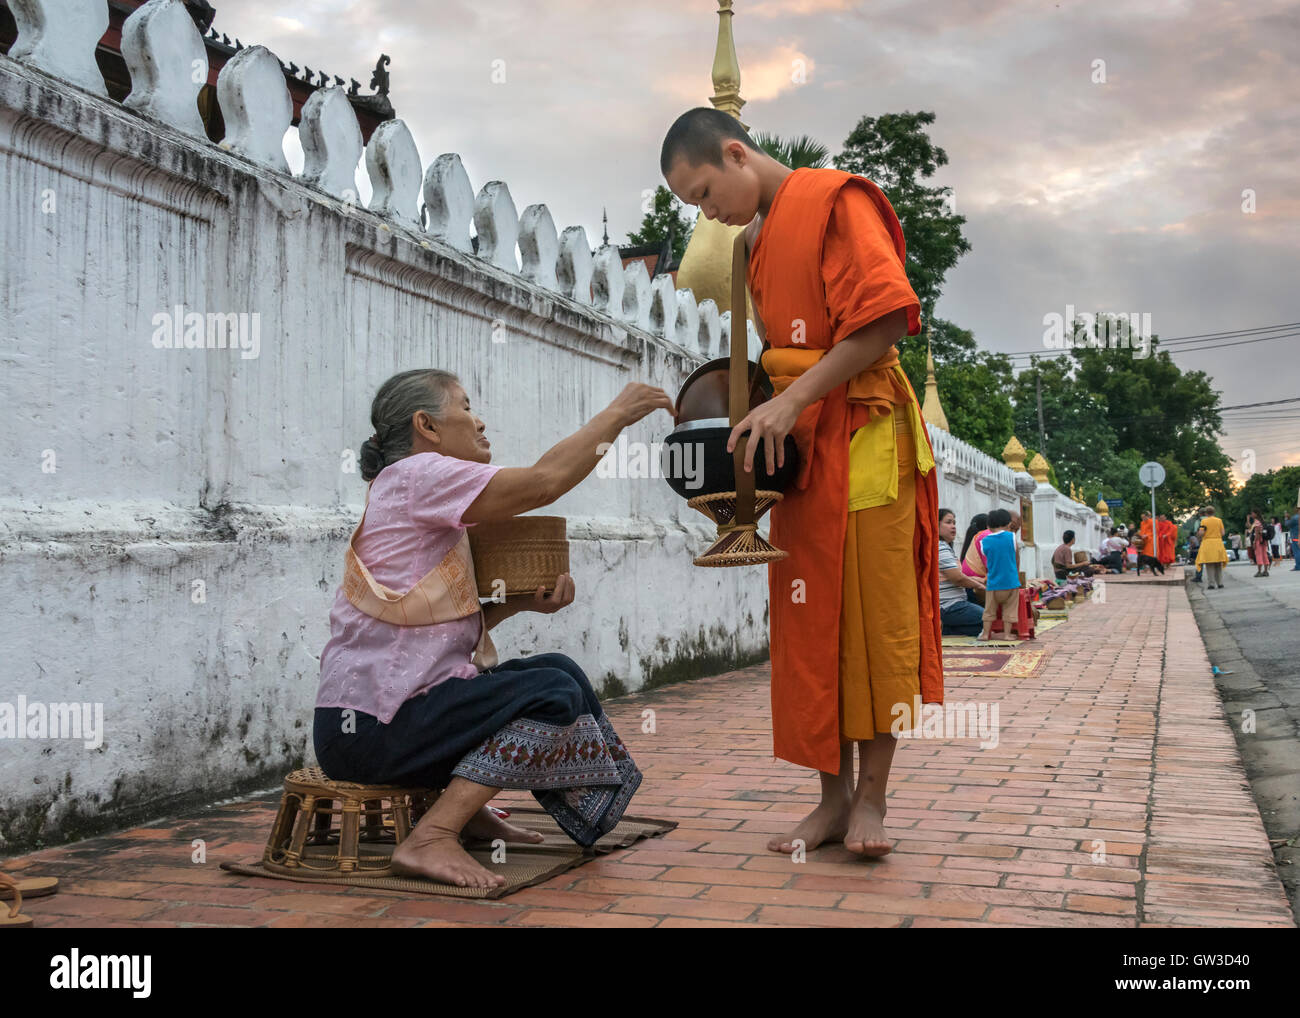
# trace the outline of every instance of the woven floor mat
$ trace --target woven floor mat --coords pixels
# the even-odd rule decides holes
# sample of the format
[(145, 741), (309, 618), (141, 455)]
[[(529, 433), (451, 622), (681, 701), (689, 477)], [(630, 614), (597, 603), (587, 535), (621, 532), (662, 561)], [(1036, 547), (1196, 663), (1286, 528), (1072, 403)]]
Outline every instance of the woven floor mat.
[[(587, 850), (574, 843), (543, 809), (511, 807), (509, 823), (545, 834), (546, 840), (540, 844), (509, 844), (505, 846), (505, 861), (493, 863), (490, 843), (469, 843), (465, 848), (472, 857), (490, 871), (505, 876), (506, 884), (496, 888), (465, 888), (414, 877), (334, 874), (290, 876), (264, 868), (261, 859), (246, 863), (221, 863), (221, 869), (236, 874), (320, 885), (328, 884), (356, 886), (475, 899), (496, 899), (541, 882), (611, 851), (628, 846), (644, 838), (662, 836), (677, 827), (677, 822), (625, 815), (617, 826)], [(376, 859), (391, 855), (392, 845), (362, 845), (362, 852)], [(309, 859), (314, 854), (310, 845), (303, 855)], [(319, 852), (330, 852), (330, 846), (321, 846)]]
[(1049, 655), (1048, 650), (1023, 646), (1016, 648), (982, 645), (978, 647), (961, 648), (945, 647), (943, 665), (945, 675), (962, 676), (973, 676), (988, 675), (1019, 678), (1031, 677), (1042, 668)]

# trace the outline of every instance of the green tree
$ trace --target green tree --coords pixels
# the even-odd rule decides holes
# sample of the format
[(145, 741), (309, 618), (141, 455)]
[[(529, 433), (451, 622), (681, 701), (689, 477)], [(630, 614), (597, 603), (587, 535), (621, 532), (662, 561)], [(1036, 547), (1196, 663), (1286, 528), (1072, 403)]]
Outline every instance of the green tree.
[(1227, 528), (1231, 531), (1244, 531), (1246, 518), (1249, 512), (1258, 509), (1267, 521), (1278, 512), (1272, 508), (1275, 476), (1274, 471), (1253, 473), (1229, 498), (1225, 499), (1220, 509)]
[(1273, 513), (1284, 519), (1290, 516), (1295, 510), (1300, 498), (1300, 466), (1288, 466), (1269, 472), (1273, 475), (1272, 498)]
[[(1069, 362), (1062, 358), (1035, 360), (1016, 377), (1012, 387), (1013, 432), (1027, 448), (1034, 448), (1046, 458), (1066, 490), (1073, 484), (1083, 487), (1091, 503), (1099, 491), (1112, 498), (1124, 498), (1126, 508), (1139, 487), (1134, 466), (1132, 485), (1116, 485), (1125, 472), (1122, 462), (1116, 462), (1116, 435), (1107, 422), (1104, 404), (1071, 378)], [(1040, 435), (1038, 407), (1041, 389), (1045, 441)]]
[(940, 400), (952, 434), (999, 459), (1012, 429), (1012, 406), (1010, 397), (1013, 375), (1009, 357), (981, 350), (971, 332), (943, 319), (930, 319), (929, 333), (907, 338), (899, 344), (900, 363), (921, 400), (925, 394), (927, 338), (932, 345)]
[(1074, 349), (1076, 384), (1097, 397), (1106, 408), (1107, 421), (1116, 435), (1116, 448), (1138, 450), (1148, 459), (1163, 463), (1169, 476), (1156, 498), (1167, 497), (1170, 507), (1187, 510), (1208, 500), (1222, 502), (1231, 491), (1230, 462), (1218, 444), (1217, 435), (1221, 433), (1220, 396), (1204, 371), (1182, 371), (1166, 351), (1159, 350), (1159, 339), (1153, 335), (1149, 356), (1135, 356), (1136, 351), (1121, 349)]
[(826, 166), (829, 159), (829, 149), (814, 139), (806, 135), (795, 139), (784, 139), (777, 135), (766, 132), (759, 132), (751, 136), (754, 143), (770, 156), (791, 169), (806, 168), (821, 168)]
[(1045, 436), (1044, 453), (1066, 485), (1078, 484), (1092, 501), (1096, 494), (1125, 500), (1120, 518), (1136, 517), (1150, 502), (1150, 492), (1138, 481), (1138, 468), (1151, 459), (1165, 466), (1166, 480), (1156, 493), (1156, 511), (1180, 517), (1209, 501), (1226, 506), (1231, 488), (1227, 460), (1214, 438), (1220, 430), (1219, 397), (1204, 372), (1182, 372), (1159, 347), (1158, 337), (1153, 337), (1150, 357), (1137, 357), (1128, 349), (1073, 349), (1072, 356), (1031, 360), (1031, 366), (1017, 377), (1012, 397), (1016, 432), (1026, 446), (1039, 439), (1038, 403), (1041, 390)]
[(655, 191), (652, 202), (652, 210), (644, 216), (639, 230), (628, 234), (627, 246), (660, 243), (667, 237), (671, 223), (673, 235), (672, 246), (674, 261), (679, 261), (683, 255), (693, 230), (694, 215), (688, 213), (687, 208), (665, 185), (659, 185)]
[(863, 117), (845, 140), (843, 151), (835, 157), (834, 165), (841, 170), (865, 176), (882, 188), (899, 218), (907, 245), (907, 275), (919, 299), (924, 317), (930, 317), (939, 298), (945, 275), (971, 247), (962, 234), (965, 218), (956, 214), (950, 188), (930, 186), (924, 182), (949, 161), (945, 151), (930, 140), (925, 129), (936, 120), (933, 111), (908, 112), (884, 115), (877, 118)]

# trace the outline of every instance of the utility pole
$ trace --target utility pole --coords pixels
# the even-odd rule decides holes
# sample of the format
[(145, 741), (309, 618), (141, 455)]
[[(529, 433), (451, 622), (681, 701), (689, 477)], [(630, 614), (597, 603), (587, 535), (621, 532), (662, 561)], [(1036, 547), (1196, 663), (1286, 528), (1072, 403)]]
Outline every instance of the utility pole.
[(1039, 450), (1045, 457), (1045, 448), (1046, 442), (1042, 399), (1041, 380), (1041, 368), (1036, 368), (1035, 372), (1036, 384), (1037, 408), (1038, 421), (1040, 438), (1039, 446)]

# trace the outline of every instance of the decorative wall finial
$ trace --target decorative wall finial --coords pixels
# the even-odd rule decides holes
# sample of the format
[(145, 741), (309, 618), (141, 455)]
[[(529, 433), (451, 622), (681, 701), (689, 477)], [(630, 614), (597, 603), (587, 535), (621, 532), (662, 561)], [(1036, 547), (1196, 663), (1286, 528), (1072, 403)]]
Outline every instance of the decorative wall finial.
[(1004, 463), (1014, 471), (1021, 472), (1025, 470), (1024, 458), (1026, 450), (1013, 434), (1005, 446), (1002, 454)]
[(390, 85), (390, 76), (387, 68), (391, 61), (391, 57), (382, 53), (371, 76), (370, 86), (379, 95), (388, 96)]

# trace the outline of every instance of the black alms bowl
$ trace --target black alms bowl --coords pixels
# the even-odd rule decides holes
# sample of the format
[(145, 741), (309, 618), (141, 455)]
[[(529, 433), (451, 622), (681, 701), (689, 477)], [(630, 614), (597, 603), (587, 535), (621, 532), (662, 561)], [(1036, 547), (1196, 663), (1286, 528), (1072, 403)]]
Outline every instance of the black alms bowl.
[[(664, 440), (660, 469), (667, 482), (679, 496), (688, 499), (701, 495), (736, 491), (734, 455), (725, 450), (732, 428), (727, 418), (707, 418), (680, 423)], [(784, 492), (797, 476), (799, 469), (799, 454), (793, 436), (787, 435), (784, 444), (784, 464), (770, 474), (766, 470), (765, 448), (755, 449), (754, 468), (756, 490), (772, 490)]]

